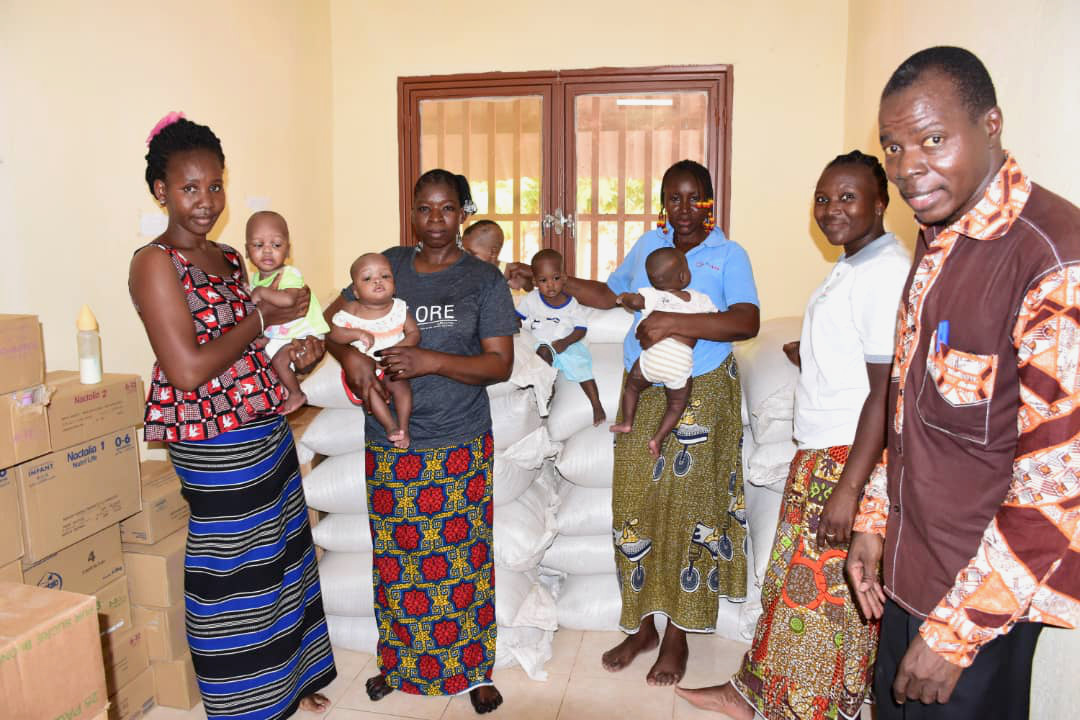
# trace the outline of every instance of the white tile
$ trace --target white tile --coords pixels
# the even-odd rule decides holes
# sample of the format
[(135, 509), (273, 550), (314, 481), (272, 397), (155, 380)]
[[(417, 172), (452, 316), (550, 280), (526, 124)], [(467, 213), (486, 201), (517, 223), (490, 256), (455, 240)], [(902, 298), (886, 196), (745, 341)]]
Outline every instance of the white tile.
[[(495, 670), (493, 680), (504, 700), (502, 705), (494, 714), (519, 720), (556, 720), (570, 677), (568, 673), (550, 673), (547, 681), (536, 681), (531, 679), (519, 668)], [(468, 694), (453, 697), (441, 720), (473, 720), (477, 717)]]
[(636, 681), (623, 680), (611, 675), (605, 677), (576, 676), (571, 677), (558, 714), (558, 720), (595, 720), (599, 718), (636, 718), (654, 720), (667, 720), (673, 717), (674, 695), (672, 687), (652, 687), (645, 684), (644, 677)]
[(584, 631), (562, 629), (555, 632), (552, 647), (552, 658), (543, 668), (550, 673), (561, 673), (568, 674), (573, 671), (575, 660), (581, 647)]
[(379, 714), (396, 715), (423, 720), (439, 720), (451, 700), (448, 696), (421, 696), (398, 691), (393, 692), (376, 702), (371, 701), (368, 697), (365, 686), (367, 678), (377, 673), (373, 665), (371, 672), (362, 674), (356, 678), (335, 707), (357, 710)]

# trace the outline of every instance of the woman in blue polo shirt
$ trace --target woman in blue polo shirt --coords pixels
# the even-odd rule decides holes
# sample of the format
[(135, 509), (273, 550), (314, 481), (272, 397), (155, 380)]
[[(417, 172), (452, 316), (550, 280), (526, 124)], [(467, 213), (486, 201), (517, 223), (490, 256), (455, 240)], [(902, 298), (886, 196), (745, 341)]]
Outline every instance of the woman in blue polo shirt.
[(673, 247), (685, 254), (692, 276), (689, 288), (708, 295), (720, 312), (694, 314), (652, 313), (644, 321), (635, 307), (635, 323), (624, 342), (624, 364), (628, 371), (643, 350), (674, 334), (698, 339), (693, 351), (693, 391), (678, 426), (662, 445), (660, 458), (653, 459), (647, 445), (666, 408), (664, 387), (654, 386), (641, 393), (633, 431), (615, 437), (613, 507), (615, 552), (622, 597), (621, 629), (629, 636), (603, 656), (604, 667), (613, 672), (625, 668), (640, 653), (656, 647), (660, 640), (653, 615), (665, 615), (667, 624), (658, 659), (647, 674), (649, 685), (671, 685), (682, 679), (687, 659), (686, 632), (713, 632), (720, 597), (742, 600), (746, 593), (745, 518), (740, 452), (741, 430), (740, 412), (741, 394), (731, 342), (756, 336), (759, 325), (758, 297), (746, 251), (712, 225), (713, 187), (707, 168), (686, 159), (669, 168), (662, 179), (660, 227), (643, 235), (605, 283), (575, 278), (568, 279), (565, 289), (583, 304), (600, 308), (615, 308), (619, 296), (649, 286), (644, 260), (656, 248)]

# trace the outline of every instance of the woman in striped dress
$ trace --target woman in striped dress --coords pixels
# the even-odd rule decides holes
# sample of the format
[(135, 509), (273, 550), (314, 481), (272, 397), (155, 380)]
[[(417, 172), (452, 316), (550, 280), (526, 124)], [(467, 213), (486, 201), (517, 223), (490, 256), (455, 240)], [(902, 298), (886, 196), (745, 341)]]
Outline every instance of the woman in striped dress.
[[(168, 227), (159, 238), (136, 252), (130, 267), (129, 288), (156, 356), (145, 418), (145, 440), (165, 442), (191, 508), (185, 565), (185, 598), (188, 639), (207, 717), (252, 720), (275, 720), (292, 715), (298, 708), (322, 712), (329, 704), (318, 692), (336, 676), (322, 605), (317, 568), (291, 431), (278, 409), (287, 396), (258, 340), (265, 326), (304, 316), (310, 295), (299, 290), (291, 307), (257, 306), (250, 299), (244, 262), (236, 251), (206, 238), (226, 205), (223, 184), (224, 156), (214, 132), (172, 113), (160, 122), (148, 140), (146, 179), (154, 197), (169, 213)], [(299, 341), (290, 349), (297, 367), (309, 366), (323, 351), (318, 341)]]

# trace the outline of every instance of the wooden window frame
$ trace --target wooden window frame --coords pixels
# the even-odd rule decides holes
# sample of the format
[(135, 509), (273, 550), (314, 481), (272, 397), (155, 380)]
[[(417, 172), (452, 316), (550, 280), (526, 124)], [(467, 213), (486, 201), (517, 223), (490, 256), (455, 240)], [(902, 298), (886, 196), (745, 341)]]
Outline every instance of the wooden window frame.
[[(412, 244), (410, 221), (412, 189), (420, 174), (420, 102), (424, 100), (527, 95), (542, 96), (541, 186), (540, 191), (541, 215), (554, 211), (553, 201), (559, 197), (568, 204), (576, 202), (576, 188), (567, 187), (568, 172), (555, 172), (558, 167), (573, 167), (576, 139), (573, 113), (576, 96), (585, 94), (628, 93), (699, 90), (707, 93), (714, 122), (710, 122), (706, 145), (706, 163), (713, 177), (717, 207), (715, 211), (718, 225), (727, 234), (730, 226), (731, 136), (733, 100), (733, 67), (727, 64), (686, 66), (659, 66), (632, 68), (603, 68), (509, 73), (497, 72), (445, 75), (398, 77), (399, 198), (400, 244)], [(574, 240), (567, 232), (560, 235), (542, 231), (541, 245), (559, 250), (568, 258), (567, 272), (573, 272)], [(593, 253), (597, 246), (594, 236)]]

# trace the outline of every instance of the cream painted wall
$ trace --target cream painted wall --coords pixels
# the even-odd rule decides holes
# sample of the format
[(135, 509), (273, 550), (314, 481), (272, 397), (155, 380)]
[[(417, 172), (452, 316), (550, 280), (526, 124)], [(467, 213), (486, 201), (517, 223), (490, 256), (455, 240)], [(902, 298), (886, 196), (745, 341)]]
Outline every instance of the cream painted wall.
[(396, 79), (400, 76), (492, 71), (515, 71), (622, 66), (731, 63), (734, 67), (731, 236), (750, 252), (766, 317), (802, 313), (807, 296), (827, 272), (828, 262), (811, 237), (811, 194), (824, 162), (843, 150), (848, 8), (847, 1), (743, 3), (730, 0), (669, 7), (651, 0), (550, 1), (541, 5), (512, 2), (498, 4), (473, 0), (451, 3), (331, 0), (334, 178), (334, 279), (344, 285), (349, 264), (360, 252), (384, 248), (398, 243)]
[(102, 327), (105, 370), (148, 374), (154, 357), (127, 294), (127, 268), (132, 251), (147, 241), (138, 234), (140, 213), (159, 213), (143, 180), (145, 137), (158, 118), (174, 108), (212, 127), (222, 140), (227, 162), (228, 209), (215, 230), (216, 238), (242, 249), (247, 196), (267, 197), (289, 220), (294, 241), (294, 258), (316, 289), (328, 289), (331, 253), (329, 4), (289, 0), (197, 0), (179, 5), (116, 0), (108, 4), (46, 1), (0, 3), (0, 247), (0, 311), (39, 314), (44, 326), (47, 365), (51, 370), (77, 367), (74, 324), (81, 303), (90, 303)]
[[(1080, 138), (1074, 128), (1080, 111), (1080, 85), (1075, 74), (1080, 65), (1080, 3), (1063, 0), (1034, 0), (1020, 4), (1003, 0), (880, 0), (850, 3), (845, 135), (847, 144), (869, 148), (881, 157), (877, 133), (877, 111), (881, 90), (896, 67), (912, 53), (937, 44), (959, 45), (973, 51), (989, 67), (1004, 117), (1004, 144), (1037, 182), (1080, 205), (1080, 177), (1075, 170), (1080, 162)], [(887, 217), (890, 227), (912, 240), (917, 231), (911, 212), (895, 192)]]

